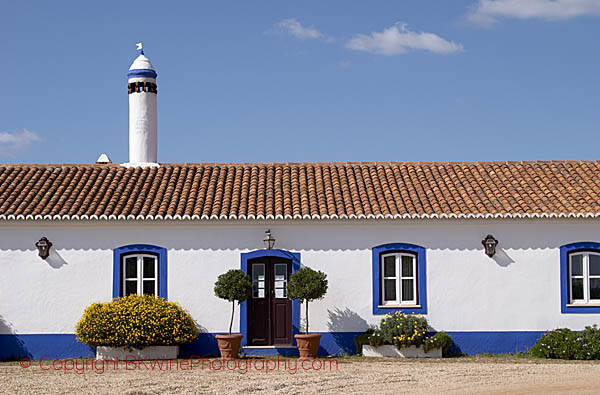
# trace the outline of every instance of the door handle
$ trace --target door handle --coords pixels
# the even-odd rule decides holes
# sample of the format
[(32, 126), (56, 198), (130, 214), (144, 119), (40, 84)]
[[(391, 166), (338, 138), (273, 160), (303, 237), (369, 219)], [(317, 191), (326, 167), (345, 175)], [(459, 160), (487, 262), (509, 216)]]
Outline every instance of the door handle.
[(275, 296), (275, 292), (274, 289), (271, 289), (270, 292), (272, 298), (276, 297)]

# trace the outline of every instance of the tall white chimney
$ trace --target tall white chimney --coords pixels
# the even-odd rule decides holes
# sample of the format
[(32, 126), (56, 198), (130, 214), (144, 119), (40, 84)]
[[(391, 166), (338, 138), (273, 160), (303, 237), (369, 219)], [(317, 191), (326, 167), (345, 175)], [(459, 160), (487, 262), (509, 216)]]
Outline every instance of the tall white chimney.
[(157, 166), (157, 87), (156, 80), (157, 74), (149, 59), (145, 56), (140, 43), (138, 46), (141, 51), (140, 55), (135, 59), (129, 70), (128, 75), (129, 117), (129, 162), (127, 166)]

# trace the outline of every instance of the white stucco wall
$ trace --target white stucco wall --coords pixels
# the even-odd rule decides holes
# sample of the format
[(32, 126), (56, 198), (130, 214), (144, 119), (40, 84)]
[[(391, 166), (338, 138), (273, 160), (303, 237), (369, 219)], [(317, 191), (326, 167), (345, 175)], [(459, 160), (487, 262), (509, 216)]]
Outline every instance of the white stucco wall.
[[(599, 314), (560, 314), (559, 246), (578, 241), (600, 241), (600, 229), (598, 219), (583, 220), (382, 221), (230, 222), (191, 223), (187, 222), (143, 223), (109, 222), (31, 223), (17, 222), (0, 224), (0, 333), (71, 333), (86, 306), (95, 301), (109, 301), (112, 296), (113, 248), (130, 244), (151, 244), (168, 248), (168, 299), (181, 303), (207, 332), (219, 332), (227, 329), (231, 306), (213, 295), (213, 285), (218, 275), (231, 268), (240, 268), (240, 253), (263, 248), (262, 240), (266, 227), (273, 231), (277, 248), (301, 253), (302, 264), (327, 273), (330, 287), (325, 299), (310, 304), (311, 331), (361, 331), (382, 317), (372, 315), (371, 248), (384, 243), (403, 242), (424, 246), (427, 252), (427, 275), (428, 321), (435, 330), (458, 331), (501, 331), (546, 330), (561, 326), (579, 329), (600, 319)], [(491, 233), (500, 241), (498, 254), (492, 260), (484, 254), (481, 239)], [(43, 235), (53, 242), (52, 255), (45, 261), (38, 257), (34, 244)]]

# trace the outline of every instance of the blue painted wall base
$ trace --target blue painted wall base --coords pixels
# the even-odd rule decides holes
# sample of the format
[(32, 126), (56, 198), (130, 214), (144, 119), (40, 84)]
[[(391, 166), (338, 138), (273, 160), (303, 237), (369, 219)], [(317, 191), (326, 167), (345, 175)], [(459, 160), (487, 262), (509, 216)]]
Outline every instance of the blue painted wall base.
[(74, 334), (0, 334), (0, 359), (18, 359), (26, 357), (33, 360), (48, 359), (58, 359), (88, 357), (95, 357), (95, 348), (91, 347), (79, 342)]
[(295, 357), (300, 356), (296, 347), (291, 348), (289, 347), (279, 347), (277, 348), (242, 348), (240, 351), (240, 355), (253, 356), (274, 356)]
[(510, 331), (505, 332), (447, 332), (452, 338), (454, 343), (449, 352), (452, 355), (462, 354), (467, 355), (474, 355), (484, 353), (496, 354), (507, 353), (523, 352), (532, 347), (545, 332), (543, 331)]
[[(95, 349), (77, 341), (75, 334), (1, 334), (0, 339), (0, 359), (18, 359), (24, 357), (39, 360), (43, 355), (45, 359), (57, 359), (87, 357), (95, 357)], [(453, 338), (454, 342), (450, 352), (454, 354), (474, 355), (484, 353), (507, 353), (522, 352), (533, 346), (544, 332), (540, 331), (514, 331), (512, 332), (446, 332)], [(356, 354), (353, 338), (360, 335), (360, 332), (323, 332), (319, 352), (319, 356)], [(192, 342), (180, 347), (180, 358), (188, 358), (194, 355), (218, 355), (219, 351), (215, 335), (218, 333), (202, 333)], [(244, 353), (248, 355), (278, 355), (293, 356), (298, 355), (296, 348), (267, 348), (263, 349), (245, 349)]]

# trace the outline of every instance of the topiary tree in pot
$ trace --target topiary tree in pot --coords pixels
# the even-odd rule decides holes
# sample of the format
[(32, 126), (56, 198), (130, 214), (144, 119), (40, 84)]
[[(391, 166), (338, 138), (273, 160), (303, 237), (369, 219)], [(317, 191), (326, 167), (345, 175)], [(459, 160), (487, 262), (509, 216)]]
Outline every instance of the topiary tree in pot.
[(312, 358), (316, 357), (320, 342), (321, 334), (309, 334), (309, 324), (308, 305), (310, 301), (322, 299), (326, 293), (328, 288), (328, 284), (327, 275), (320, 271), (316, 271), (308, 267), (303, 267), (291, 275), (287, 287), (287, 295), (289, 299), (299, 299), (300, 303), (305, 303), (306, 309), (306, 334), (296, 334), (295, 338), (297, 342), (299, 353), (301, 358)]
[(250, 279), (242, 270), (236, 269), (232, 269), (219, 276), (214, 287), (214, 292), (217, 297), (232, 302), (232, 311), (228, 335), (216, 335), (219, 348), (222, 358), (237, 358), (239, 349), (243, 335), (231, 333), (233, 323), (236, 301), (239, 305), (250, 297), (252, 289), (252, 283)]

